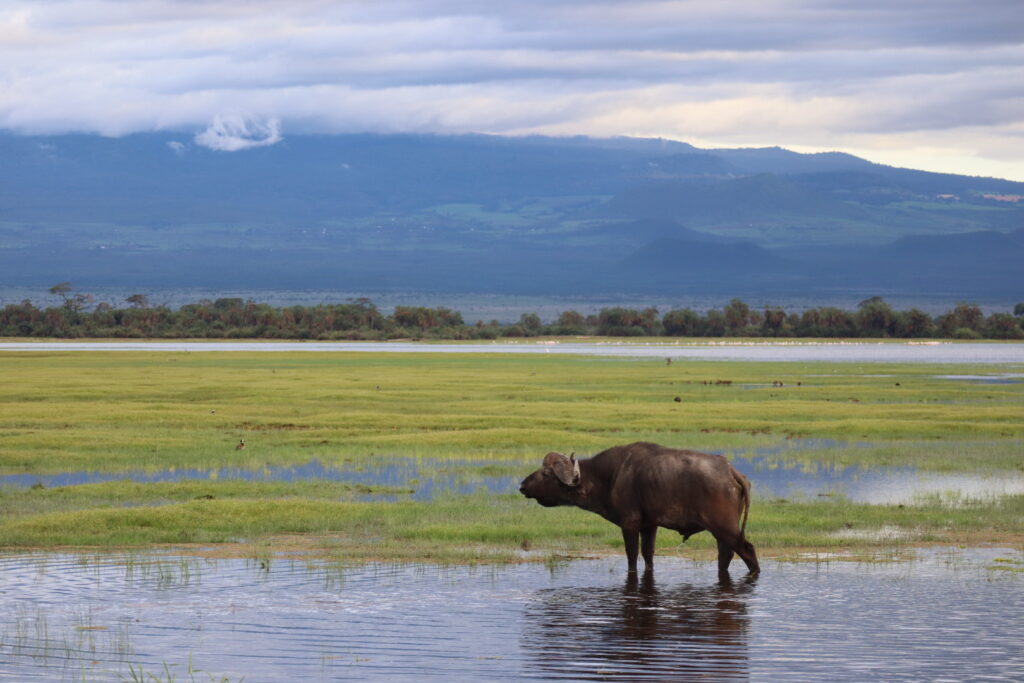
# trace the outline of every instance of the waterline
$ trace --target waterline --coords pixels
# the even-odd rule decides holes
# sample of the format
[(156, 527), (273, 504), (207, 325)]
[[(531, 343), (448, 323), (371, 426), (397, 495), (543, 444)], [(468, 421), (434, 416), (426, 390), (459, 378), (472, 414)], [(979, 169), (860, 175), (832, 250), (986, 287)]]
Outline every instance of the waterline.
[(90, 342), (80, 341), (56, 342), (0, 342), (0, 352), (110, 351), (185, 352), (295, 352), (420, 353), (471, 354), (488, 353), (511, 354), (543, 354), (707, 360), (775, 362), (829, 362), (844, 363), (867, 362), (892, 363), (981, 364), (1024, 363), (1024, 343), (989, 343), (841, 341), (837, 342), (769, 341), (742, 340), (695, 342), (689, 340), (684, 342), (565, 342), (561, 341), (466, 343), (387, 342), (227, 342), (221, 341), (199, 342), (161, 341)]

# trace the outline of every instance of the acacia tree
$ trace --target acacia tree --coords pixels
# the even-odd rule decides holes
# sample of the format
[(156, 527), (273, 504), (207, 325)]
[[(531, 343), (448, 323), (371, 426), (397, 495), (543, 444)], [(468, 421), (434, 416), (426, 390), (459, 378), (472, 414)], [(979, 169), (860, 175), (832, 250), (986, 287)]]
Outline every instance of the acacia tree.
[(916, 308), (913, 308), (908, 311), (898, 314), (897, 325), (897, 335), (904, 338), (920, 338), (933, 336), (935, 328), (932, 318), (926, 313)]
[(764, 336), (775, 337), (783, 336), (786, 330), (787, 318), (785, 311), (781, 308), (766, 308), (763, 315), (763, 321), (761, 327), (761, 331)]
[(126, 297), (125, 301), (130, 304), (134, 308), (147, 308), (149, 304), (146, 294), (136, 293)]
[(519, 324), (524, 330), (528, 336), (535, 336), (541, 334), (542, 324), (540, 317), (535, 313), (523, 313), (520, 317)]
[(561, 313), (555, 325), (556, 334), (565, 335), (578, 335), (586, 333), (586, 320), (583, 315), (574, 310), (569, 310)]
[(705, 336), (720, 337), (725, 336), (726, 330), (725, 319), (721, 311), (716, 309), (712, 309), (707, 311), (705, 318)]
[(78, 313), (90, 306), (94, 301), (93, 295), (79, 292), (75, 292), (71, 283), (66, 281), (57, 284), (48, 289), (49, 293), (61, 297), (63, 307), (73, 313)]
[(896, 319), (896, 314), (891, 307), (879, 295), (860, 302), (856, 316), (857, 323), (861, 336), (868, 337), (889, 337), (895, 333)]
[(603, 308), (598, 315), (598, 334), (605, 336), (642, 336), (646, 333), (643, 314), (636, 310), (619, 307)]
[(742, 336), (751, 322), (751, 314), (749, 306), (738, 298), (733, 298), (723, 310), (725, 329), (726, 333), (732, 336)]
[(59, 296), (64, 304), (66, 306), (73, 289), (72, 282), (65, 281), (56, 284), (49, 288), (48, 292), (52, 295)]
[(703, 322), (699, 314), (691, 309), (687, 308), (685, 309), (673, 310), (666, 313), (662, 320), (662, 324), (667, 335), (672, 336), (680, 336), (693, 337), (702, 335)]
[(641, 325), (648, 335), (652, 336), (656, 336), (660, 334), (662, 329), (657, 308), (653, 307), (649, 307), (641, 311)]
[(959, 303), (954, 309), (939, 317), (938, 322), (939, 331), (944, 337), (975, 337), (980, 336), (984, 315), (978, 305), (965, 303)]
[(995, 313), (987, 318), (984, 325), (985, 337), (996, 339), (1020, 339), (1024, 338), (1024, 330), (1017, 318), (1006, 313)]
[(398, 326), (409, 328), (418, 328), (422, 331), (446, 327), (455, 327), (465, 325), (461, 314), (444, 307), (431, 308), (423, 307), (396, 306), (392, 315), (393, 319)]

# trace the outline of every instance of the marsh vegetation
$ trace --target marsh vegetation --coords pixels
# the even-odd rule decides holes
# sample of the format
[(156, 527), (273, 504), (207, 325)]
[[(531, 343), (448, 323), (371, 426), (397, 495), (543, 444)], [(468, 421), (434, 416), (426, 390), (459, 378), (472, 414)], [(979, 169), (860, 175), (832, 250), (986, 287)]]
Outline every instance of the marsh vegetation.
[[(135, 547), (162, 544), (217, 546), (223, 552), (247, 555), (253, 548), (302, 550), (341, 558), (457, 562), (523, 561), (617, 552), (621, 541), (614, 526), (574, 509), (538, 510), (516, 494), (473, 489), (474, 476), (525, 476), (550, 449), (584, 454), (636, 439), (729, 454), (759, 453), (763, 467), (900, 467), (947, 473), (1019, 473), (1024, 467), (1024, 383), (947, 379), (951, 375), (986, 378), (1020, 370), (1018, 366), (695, 362), (551, 355), (316, 353), (0, 353), (0, 474), (39, 478), (40, 485), (0, 486), (0, 547)], [(758, 474), (750, 472), (756, 497), (748, 531), (767, 555), (783, 556), (804, 548), (864, 548), (934, 542), (1022, 544), (1024, 496), (932, 495), (908, 504), (871, 505), (836, 496), (758, 496)], [(418, 463), (410, 480), (359, 484), (313, 477), (284, 480), (221, 477), (216, 473), (299, 466), (315, 460), (327, 467), (359, 472), (383, 461)], [(415, 500), (415, 492), (439, 471), (458, 474), (469, 486)], [(105, 473), (110, 481), (53, 487), (41, 484), (43, 476), (81, 471)], [(699, 534), (681, 549), (679, 539), (662, 534), (658, 554), (710, 553), (711, 544)], [(130, 471), (201, 472), (175, 481), (130, 481)]]

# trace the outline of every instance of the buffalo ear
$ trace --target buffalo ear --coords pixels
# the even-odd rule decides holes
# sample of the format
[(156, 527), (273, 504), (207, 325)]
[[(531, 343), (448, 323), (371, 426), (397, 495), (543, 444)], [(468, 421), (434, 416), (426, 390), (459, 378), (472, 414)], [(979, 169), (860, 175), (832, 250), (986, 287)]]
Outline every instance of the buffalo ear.
[(565, 459), (564, 454), (557, 452), (549, 452), (544, 458), (541, 465), (546, 468), (554, 468), (557, 462)]
[(564, 484), (568, 486), (578, 486), (580, 482), (579, 466), (574, 457), (568, 458), (562, 453), (553, 452), (545, 456), (543, 463), (545, 467), (550, 468), (557, 478)]

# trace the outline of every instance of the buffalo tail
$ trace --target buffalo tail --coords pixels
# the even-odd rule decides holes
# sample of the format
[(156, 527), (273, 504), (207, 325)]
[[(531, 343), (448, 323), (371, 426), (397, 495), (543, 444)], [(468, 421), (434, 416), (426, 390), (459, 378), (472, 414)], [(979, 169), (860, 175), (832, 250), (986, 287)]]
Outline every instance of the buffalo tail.
[(751, 502), (751, 496), (750, 491), (751, 487), (748, 479), (740, 473), (730, 464), (733, 476), (735, 480), (740, 487), (743, 501), (743, 515), (741, 525), (741, 538), (745, 538), (745, 530)]

